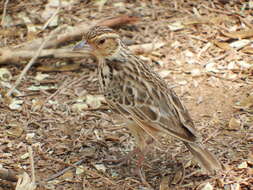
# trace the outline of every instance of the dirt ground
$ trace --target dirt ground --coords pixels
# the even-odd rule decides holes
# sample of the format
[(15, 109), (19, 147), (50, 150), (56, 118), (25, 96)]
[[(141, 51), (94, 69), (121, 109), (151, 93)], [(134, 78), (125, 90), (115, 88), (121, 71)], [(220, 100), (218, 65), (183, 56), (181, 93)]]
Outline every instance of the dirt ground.
[[(91, 23), (98, 20), (128, 15), (139, 19), (127, 24), (120, 24), (115, 28), (121, 35), (124, 42), (129, 46), (143, 44), (151, 43), (155, 47), (150, 51), (139, 52), (140, 56), (158, 72), (178, 94), (188, 109), (209, 150), (213, 152), (225, 166), (225, 170), (214, 176), (210, 176), (200, 169), (182, 143), (171, 138), (165, 138), (162, 145), (154, 143), (148, 148), (142, 170), (146, 180), (146, 184), (136, 172), (137, 160), (134, 156), (128, 164), (115, 164), (109, 161), (122, 158), (135, 147), (135, 142), (129, 131), (114, 120), (114, 116), (99, 93), (95, 60), (91, 58), (57, 58), (49, 57), (38, 59), (25, 75), (14, 94), (8, 98), (6, 94), (15, 82), (29, 60), (20, 59), (16, 63), (2, 62), (0, 57), (0, 69), (6, 69), (10, 72), (12, 77), (2, 77), (2, 70), (0, 70), (0, 167), (21, 174), (25, 171), (31, 178), (33, 169), (36, 177), (37, 189), (112, 190), (168, 190), (172, 189), (185, 190), (195, 189), (200, 190), (248, 190), (253, 189), (253, 62), (253, 5), (252, 1), (226, 0), (205, 1), (171, 0), (139, 0), (106, 1), (62, 0), (60, 7), (51, 5), (53, 13), (58, 10), (58, 18), (55, 25), (44, 27), (48, 19), (41, 19), (50, 11), (47, 7), (51, 1), (42, 0), (19, 0), (7, 2), (5, 25), (0, 28), (0, 49), (12, 47), (40, 37), (46, 36), (57, 27), (63, 25), (74, 26), (80, 23)], [(0, 189), (15, 189), (17, 183), (0, 179)], [(62, 44), (67, 47), (73, 46), (76, 42)], [(0, 12), (3, 13), (5, 3), (1, 3)], [(34, 159), (34, 169), (31, 165), (30, 157)], [(29, 154), (28, 147), (32, 148), (33, 155)], [(29, 189), (20, 187), (16, 190)]]

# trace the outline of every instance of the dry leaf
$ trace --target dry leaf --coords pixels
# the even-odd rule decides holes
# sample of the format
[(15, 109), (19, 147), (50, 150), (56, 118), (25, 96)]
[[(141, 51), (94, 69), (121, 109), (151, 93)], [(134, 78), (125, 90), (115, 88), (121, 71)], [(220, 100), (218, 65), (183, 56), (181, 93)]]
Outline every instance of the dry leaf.
[(237, 119), (233, 117), (233, 118), (230, 119), (229, 124), (229, 129), (233, 129), (237, 130), (240, 129), (241, 125), (241, 124), (240, 120)]
[(52, 90), (57, 89), (57, 85), (56, 84), (54, 85), (43, 85), (45, 86), (39, 85), (41, 86), (35, 85), (37, 86), (33, 85), (28, 87), (27, 89), (31, 91), (35, 91), (46, 90)]
[(188, 19), (185, 23), (184, 21), (184, 25), (188, 25), (201, 24), (207, 24), (211, 23), (217, 25), (218, 25), (223, 22), (227, 21), (231, 21), (231, 18), (227, 16), (221, 15), (217, 16), (211, 16), (213, 17), (208, 16), (204, 16), (192, 18)]
[(90, 108), (95, 109), (99, 108), (102, 104), (104, 102), (105, 102), (104, 96), (100, 95), (92, 95), (88, 94), (82, 97), (79, 97), (76, 101), (76, 103), (72, 105), (72, 110), (74, 111), (81, 112), (83, 110)]
[(240, 184), (236, 183), (232, 184), (231, 183), (230, 188), (232, 190), (240, 190), (241, 188), (240, 189)]
[(156, 42), (154, 43), (150, 43), (135, 45), (129, 46), (129, 49), (136, 54), (142, 54), (151, 52), (164, 46), (166, 44), (163, 42)]
[(98, 6), (99, 12), (101, 12), (105, 3), (108, 1), (106, 0), (95, 0), (94, 5)]
[(220, 48), (226, 50), (231, 50), (232, 49), (228, 43), (226, 42), (222, 42), (214, 40), (213, 42), (214, 44), (215, 45)]
[(217, 69), (216, 63), (212, 62), (209, 62), (211, 63), (207, 63), (205, 66), (205, 70), (208, 72), (212, 72), (217, 73), (220, 71)]
[(29, 158), (29, 153), (28, 152), (20, 156), (21, 159), (24, 160), (28, 158)]
[(12, 123), (11, 125), (7, 126), (6, 133), (7, 136), (18, 138), (19, 137), (23, 134), (24, 129), (22, 127), (20, 123)]
[(169, 190), (169, 185), (168, 184), (169, 180), (169, 176), (163, 176), (160, 184), (159, 190)]
[(106, 172), (106, 168), (104, 164), (95, 164), (94, 167), (99, 171)]
[(21, 110), (23, 102), (25, 101), (21, 100), (20, 100), (13, 98), (11, 101), (10, 105), (9, 103), (9, 108), (12, 110)]
[(253, 93), (249, 95), (250, 96), (245, 97), (239, 102), (237, 103), (235, 107), (241, 109), (245, 110), (249, 110), (249, 109), (253, 108)]
[(33, 111), (37, 111), (41, 109), (44, 104), (44, 101), (39, 99), (33, 99), (32, 101), (32, 105), (31, 110)]
[(185, 26), (181, 23), (183, 22), (177, 21), (179, 22), (175, 22), (168, 25), (168, 26), (171, 31), (175, 31), (182, 30)]
[(76, 169), (76, 174), (79, 175), (85, 172), (85, 170), (83, 166), (78, 166)]
[(213, 190), (213, 187), (209, 182), (205, 184), (201, 189), (202, 190)]
[(239, 170), (240, 169), (244, 169), (248, 167), (248, 165), (246, 161), (243, 162), (238, 165)]
[(253, 37), (253, 29), (247, 29), (249, 30), (245, 30), (230, 32), (222, 32), (222, 34), (228, 37), (235, 39), (242, 39), (246, 38)]
[(74, 176), (73, 171), (70, 170), (66, 172), (59, 178), (61, 179), (68, 180), (72, 180)]
[(242, 49), (243, 54), (244, 53), (253, 54), (253, 47), (246, 47)]
[(21, 176), (20, 175), (15, 189), (16, 190), (35, 190), (36, 188), (36, 184), (33, 182), (31, 180), (29, 176), (25, 171)]
[(237, 50), (242, 48), (246, 46), (251, 43), (251, 40), (244, 39), (242, 40), (238, 40), (229, 44), (230, 47), (237, 49)]
[(35, 80), (40, 81), (41, 81), (49, 77), (51, 75), (47, 74), (44, 74), (40, 72), (38, 72), (35, 77)]
[(174, 185), (180, 183), (181, 180), (182, 182), (183, 174), (183, 170), (178, 170), (174, 176), (172, 182), (170, 183)]

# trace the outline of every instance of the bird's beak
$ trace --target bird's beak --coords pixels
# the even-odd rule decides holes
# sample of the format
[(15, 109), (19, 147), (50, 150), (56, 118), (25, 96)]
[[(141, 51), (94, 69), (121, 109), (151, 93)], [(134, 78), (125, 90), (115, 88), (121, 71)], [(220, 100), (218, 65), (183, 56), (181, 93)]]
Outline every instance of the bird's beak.
[(91, 52), (92, 51), (92, 47), (84, 40), (82, 40), (82, 41), (78, 43), (74, 46), (72, 50), (75, 51), (84, 51), (82, 50), (86, 51), (90, 51)]

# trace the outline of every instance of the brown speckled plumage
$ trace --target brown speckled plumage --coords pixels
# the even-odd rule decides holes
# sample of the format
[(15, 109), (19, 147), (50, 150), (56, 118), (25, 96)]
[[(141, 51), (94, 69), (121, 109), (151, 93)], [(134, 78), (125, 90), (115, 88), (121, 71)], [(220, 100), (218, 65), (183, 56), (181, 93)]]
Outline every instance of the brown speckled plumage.
[(119, 35), (109, 28), (96, 26), (87, 32), (85, 39), (90, 47), (92, 54), (98, 58), (99, 81), (101, 89), (109, 105), (129, 121), (129, 127), (136, 139), (141, 149), (146, 146), (146, 136), (150, 136), (159, 142), (160, 135), (170, 135), (182, 141), (203, 167), (209, 171), (213, 171), (221, 168), (220, 164), (212, 154), (201, 144), (201, 140), (196, 131), (192, 120), (187, 110), (182, 104), (180, 100), (173, 90), (169, 88), (165, 81), (146, 64), (136, 56), (132, 54), (128, 48), (121, 42)]

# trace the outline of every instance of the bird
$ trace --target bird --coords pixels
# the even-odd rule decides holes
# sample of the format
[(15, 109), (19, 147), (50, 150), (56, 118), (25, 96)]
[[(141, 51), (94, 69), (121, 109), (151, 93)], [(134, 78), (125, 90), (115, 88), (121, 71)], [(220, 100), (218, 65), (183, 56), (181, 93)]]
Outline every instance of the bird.
[(151, 138), (157, 142), (161, 142), (161, 136), (170, 136), (182, 141), (198, 162), (201, 167), (212, 173), (220, 170), (223, 166), (214, 155), (203, 145), (201, 136), (196, 129), (193, 121), (188, 111), (177, 95), (161, 77), (152, 69), (150, 65), (141, 60), (138, 56), (131, 52), (121, 39), (120, 35), (111, 28), (104, 26), (92, 26), (85, 34), (82, 41), (77, 44), (73, 49), (77, 51), (87, 51), (92, 55), (96, 57), (98, 64), (98, 77), (101, 94), (103, 94), (110, 108), (123, 117), (127, 126), (137, 142), (137, 146), (140, 150), (144, 150), (148, 146), (147, 139)]

